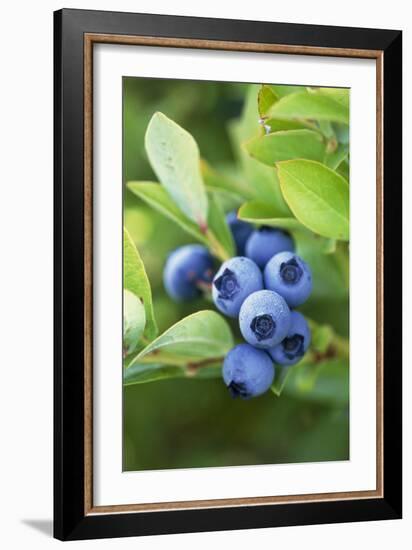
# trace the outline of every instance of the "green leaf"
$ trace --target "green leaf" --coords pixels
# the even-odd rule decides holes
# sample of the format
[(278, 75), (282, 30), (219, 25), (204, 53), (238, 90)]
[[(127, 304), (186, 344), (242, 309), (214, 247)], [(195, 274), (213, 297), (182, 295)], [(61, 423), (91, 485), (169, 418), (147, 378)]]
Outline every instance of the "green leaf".
[(259, 123), (259, 115), (257, 109), (257, 97), (260, 86), (251, 85), (248, 90), (244, 107), (241, 118), (232, 122), (229, 127), (229, 131), (233, 144), (233, 148), (238, 157), (238, 160), (250, 195), (248, 198), (270, 203), (274, 205), (286, 215), (290, 212), (281, 193), (278, 179), (275, 170), (252, 158), (242, 144), (254, 137), (262, 135), (262, 129)]
[(313, 91), (311, 92), (301, 92), (288, 95), (282, 98), (271, 107), (268, 114), (270, 118), (289, 119), (304, 119), (327, 120), (333, 122), (349, 123), (349, 110), (346, 106), (327, 95)]
[(146, 324), (144, 334), (149, 340), (157, 336), (158, 330), (154, 315), (151, 289), (149, 281), (141, 258), (126, 228), (125, 227), (123, 244), (124, 250), (124, 257), (123, 288), (130, 291), (141, 300), (144, 306), (146, 317)]
[(344, 145), (348, 145), (350, 136), (349, 129), (348, 125), (335, 123), (334, 122), (333, 127), (334, 131), (339, 143), (343, 144)]
[(160, 363), (135, 363), (129, 368), (124, 368), (124, 377), (123, 381), (125, 386), (151, 382), (167, 379), (176, 378), (190, 378), (198, 380), (207, 379), (220, 379), (222, 375), (222, 361), (199, 367), (191, 367), (171, 365), (167, 365)]
[(278, 397), (281, 395), (292, 372), (292, 367), (276, 367), (276, 372), (275, 379), (271, 387), (271, 391)]
[(143, 333), (146, 322), (146, 316), (144, 306), (138, 297), (126, 288), (123, 293), (123, 344), (126, 354), (130, 354), (135, 350), (140, 339)]
[[(226, 221), (226, 217), (218, 197), (214, 193), (209, 193), (209, 215), (208, 222), (210, 229), (214, 235), (218, 236), (219, 243), (223, 248), (223, 255), (229, 258), (235, 256), (235, 246), (232, 234)], [(210, 231), (206, 236), (210, 238)]]
[(334, 152), (325, 154), (323, 161), (330, 169), (336, 170), (342, 162), (348, 158), (349, 147), (347, 145), (339, 144), (337, 148)]
[(334, 171), (317, 162), (299, 159), (277, 163), (277, 169), (282, 191), (285, 199), (295, 216), (301, 223), (314, 232), (325, 237), (343, 240), (349, 240), (349, 187), (346, 181)]
[(331, 254), (336, 251), (337, 242), (333, 239), (323, 237), (308, 230), (302, 225), (300, 225), (299, 229), (293, 232), (294, 234), (294, 238), (297, 244), (298, 248), (301, 248), (301, 240), (306, 241), (305, 246), (305, 254), (309, 247), (309, 252), (313, 252), (317, 254)]
[(215, 192), (221, 191), (230, 194), (235, 197), (241, 199), (248, 199), (253, 197), (253, 194), (244, 183), (228, 177), (213, 169), (206, 161), (202, 160), (201, 163), (201, 171), (206, 186), (208, 190)]
[(274, 132), (291, 130), (308, 129), (308, 125), (301, 122), (298, 122), (294, 120), (280, 119), (273, 118), (269, 118), (264, 121), (265, 126), (273, 133)]
[(258, 111), (261, 118), (265, 117), (270, 107), (280, 98), (274, 90), (272, 86), (262, 85), (258, 93)]
[[(210, 248), (211, 252), (223, 261), (231, 256), (233, 249), (233, 245), (231, 236), (227, 227), (224, 218), (222, 221), (222, 214), (220, 206), (216, 200), (212, 199), (209, 208), (208, 224), (209, 228), (206, 233), (201, 232), (198, 226), (189, 219), (180, 211), (162, 186), (156, 183), (150, 182), (128, 182), (128, 188), (148, 204), (180, 226), (185, 231), (197, 240)], [(222, 243), (219, 241), (222, 237)]]
[(207, 224), (208, 201), (200, 171), (200, 157), (198, 147), (194, 139), (189, 133), (163, 114), (157, 111), (153, 116), (148, 126), (145, 138), (145, 145), (148, 156), (153, 169), (170, 196), (186, 216), (193, 221), (201, 228), (205, 228)]
[(324, 95), (332, 99), (336, 102), (342, 105), (344, 108), (349, 110), (349, 94), (350, 90), (347, 88), (327, 88), (321, 87), (314, 90), (321, 95)]
[(348, 291), (345, 282), (345, 278), (337, 259), (336, 254), (325, 254), (325, 247), (327, 240), (311, 232), (298, 230), (300, 231), (293, 231), (293, 236), (296, 243), (296, 252), (310, 265), (313, 277), (313, 288), (311, 296), (307, 303), (319, 300), (330, 301), (333, 299), (338, 299), (347, 302)]
[(350, 173), (350, 171), (348, 159), (345, 159), (340, 163), (336, 169), (336, 172), (340, 175), (347, 181), (349, 181)]
[(251, 201), (242, 205), (238, 212), (239, 219), (259, 225), (265, 225), (273, 227), (277, 227), (287, 229), (293, 229), (302, 227), (300, 223), (293, 217), (284, 215), (283, 213), (278, 211), (276, 207), (272, 205), (257, 201)]
[(320, 120), (319, 122), (318, 120), (318, 125), (321, 132), (328, 140), (335, 139), (337, 139), (336, 138), (331, 121), (325, 120)]
[(207, 245), (207, 240), (204, 233), (201, 232), (198, 226), (184, 215), (175, 204), (162, 186), (157, 183), (151, 182), (129, 182), (128, 187), (131, 191), (148, 204), (180, 226), (184, 230), (201, 242)]
[(246, 144), (246, 148), (250, 155), (265, 164), (273, 167), (276, 162), (300, 158), (322, 161), (325, 155), (325, 146), (320, 135), (316, 132), (305, 129), (300, 130), (280, 131), (256, 138), (254, 138)]
[(218, 360), (228, 352), (233, 346), (233, 338), (229, 326), (223, 317), (213, 311), (206, 310), (197, 312), (181, 320), (167, 330), (142, 350), (131, 365), (141, 362), (143, 359), (154, 358), (155, 362), (159, 362), (161, 353), (164, 364), (163, 355), (168, 354), (168, 362), (176, 365), (187, 366), (202, 359), (214, 359)]
[(272, 84), (267, 86), (270, 87), (274, 94), (276, 94), (278, 98), (282, 98), (288, 95), (290, 95), (299, 92), (304, 92), (306, 91), (306, 87), (302, 86), (288, 85), (275, 85)]
[(133, 365), (125, 369), (124, 370), (124, 385), (126, 386), (156, 381), (171, 378), (180, 378), (185, 376), (186, 370), (184, 367), (176, 366), (167, 366), (160, 364), (144, 364), (134, 363)]

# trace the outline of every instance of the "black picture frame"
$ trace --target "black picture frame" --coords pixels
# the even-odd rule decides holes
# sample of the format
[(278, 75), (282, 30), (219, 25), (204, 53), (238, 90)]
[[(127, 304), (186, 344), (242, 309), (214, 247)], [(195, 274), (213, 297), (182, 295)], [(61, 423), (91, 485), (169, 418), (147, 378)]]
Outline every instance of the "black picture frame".
[[(55, 336), (54, 344), (54, 537), (66, 540), (271, 527), (278, 526), (377, 520), (400, 518), (402, 513), (402, 377), (401, 369), (402, 209), (402, 31), (200, 18), (64, 9), (54, 13), (54, 112), (55, 116), (54, 137), (54, 247)], [(383, 123), (383, 155), (383, 245), (384, 249), (383, 272), (384, 349), (383, 356), (383, 496), (379, 498), (347, 499), (323, 502), (305, 502), (141, 512), (93, 514), (85, 512), (85, 465), (84, 312), (85, 306), (84, 283), (85, 264), (84, 255), (84, 36), (88, 33), (143, 36), (286, 45), (303, 47), (378, 50), (382, 52), (383, 68), (382, 89)]]

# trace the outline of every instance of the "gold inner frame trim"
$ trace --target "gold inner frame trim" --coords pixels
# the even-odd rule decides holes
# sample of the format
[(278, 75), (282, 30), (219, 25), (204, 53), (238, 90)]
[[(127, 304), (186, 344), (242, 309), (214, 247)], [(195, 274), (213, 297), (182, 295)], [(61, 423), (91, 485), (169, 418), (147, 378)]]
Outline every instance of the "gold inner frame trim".
[[(85, 515), (159, 511), (221, 507), (248, 506), (291, 503), (383, 498), (383, 374), (383, 261), (384, 257), (383, 240), (383, 51), (340, 48), (329, 48), (289, 45), (223, 41), (126, 35), (86, 33), (84, 37), (84, 267), (84, 419), (84, 511)], [(116, 505), (94, 506), (93, 501), (93, 286), (93, 47), (94, 43), (102, 43), (199, 49), (323, 56), (376, 59), (376, 238), (377, 242), (376, 279), (377, 288), (376, 297), (377, 319), (376, 350), (377, 354), (376, 371), (376, 490), (258, 497), (253, 497)]]

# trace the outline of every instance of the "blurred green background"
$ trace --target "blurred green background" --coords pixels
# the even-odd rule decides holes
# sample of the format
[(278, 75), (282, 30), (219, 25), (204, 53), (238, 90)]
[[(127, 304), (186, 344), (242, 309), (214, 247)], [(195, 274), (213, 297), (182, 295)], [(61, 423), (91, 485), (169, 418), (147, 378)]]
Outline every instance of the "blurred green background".
[[(284, 392), (279, 398), (270, 392), (250, 401), (232, 400), (221, 380), (175, 379), (124, 387), (124, 470), (164, 469), (333, 460), (349, 459), (349, 415), (347, 403), (327, 392)], [(161, 111), (191, 133), (199, 145), (202, 157), (215, 168), (233, 175), (238, 171), (228, 129), (229, 122), (241, 115), (248, 86), (243, 84), (197, 81), (124, 78), (124, 183), (134, 180), (156, 180), (145, 153), (144, 136), (149, 120), (155, 111)], [(166, 257), (177, 246), (193, 241), (177, 226), (142, 202), (125, 188), (124, 221), (143, 259), (152, 289), (155, 313), (160, 333), (186, 315), (201, 309), (214, 309), (210, 303), (200, 301), (177, 305), (165, 293), (162, 282), (162, 272)], [(348, 332), (348, 303), (342, 307), (342, 296), (338, 296), (339, 307), (335, 307), (329, 294), (321, 289), (316, 300), (310, 300), (303, 310), (313, 318), (324, 322), (325, 311), (334, 312), (329, 322), (345, 337)], [(236, 323), (231, 323), (234, 333), (238, 334)], [(332, 271), (330, 277), (337, 277)]]

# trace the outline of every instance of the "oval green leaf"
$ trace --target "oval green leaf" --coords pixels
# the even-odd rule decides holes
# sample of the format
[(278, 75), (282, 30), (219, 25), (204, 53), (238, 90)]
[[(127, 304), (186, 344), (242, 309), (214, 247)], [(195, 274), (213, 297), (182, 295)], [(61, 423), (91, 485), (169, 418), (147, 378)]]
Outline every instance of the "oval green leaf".
[[(270, 133), (281, 131), (295, 130), (304, 129), (308, 129), (308, 123), (298, 122), (294, 120), (283, 119), (269, 118), (263, 122)], [(320, 130), (318, 133), (321, 134)]]
[(227, 259), (233, 255), (234, 247), (232, 237), (227, 226), (221, 206), (216, 198), (212, 198), (210, 202), (208, 216), (208, 230), (204, 233), (200, 230), (198, 226), (183, 214), (171, 199), (163, 187), (157, 183), (149, 182), (129, 182), (128, 187), (131, 191), (152, 207), (170, 219), (197, 240), (207, 246), (214, 255), (223, 261)]
[(207, 222), (208, 201), (200, 170), (200, 157), (198, 147), (193, 137), (185, 130), (162, 113), (156, 112), (149, 123), (145, 138), (145, 146), (152, 168), (171, 197), (184, 214), (201, 228), (206, 228)]
[(280, 131), (252, 139), (246, 145), (247, 150), (252, 157), (267, 165), (272, 166), (277, 162), (299, 158), (322, 161), (325, 155), (325, 146), (319, 133), (305, 129), (300, 130)]
[(310, 92), (306, 91), (287, 95), (272, 105), (268, 113), (269, 117), (283, 119), (306, 119), (325, 120), (349, 124), (349, 107), (332, 97), (315, 91)]
[(248, 89), (246, 99), (241, 118), (232, 121), (229, 127), (229, 131), (235, 153), (238, 155), (238, 159), (242, 173), (244, 174), (245, 182), (249, 191), (249, 198), (267, 202), (276, 206), (285, 214), (289, 214), (289, 209), (286, 204), (281, 193), (278, 178), (274, 169), (263, 164), (250, 156), (243, 144), (253, 138), (261, 135), (263, 131), (259, 123), (259, 116), (257, 108), (257, 101), (259, 86), (251, 85)]
[(297, 219), (291, 216), (286, 216), (273, 205), (257, 201), (251, 201), (241, 206), (238, 212), (239, 219), (259, 225), (265, 225), (273, 227), (277, 227), (287, 229), (296, 229), (302, 226)]
[(321, 163), (305, 160), (293, 160), (277, 163), (277, 169), (283, 195), (290, 208), (297, 219), (310, 230), (324, 237), (341, 240), (349, 240), (349, 186), (344, 178)]
[(324, 95), (343, 105), (347, 109), (349, 109), (349, 103), (350, 99), (349, 96), (350, 90), (347, 88), (324, 88), (316, 88), (316, 92), (322, 95)]
[(222, 361), (210, 364), (190, 367), (175, 365), (167, 365), (160, 363), (135, 363), (129, 368), (125, 368), (123, 381), (125, 386), (145, 383), (174, 378), (191, 378), (196, 380), (221, 378), (222, 374)]
[(215, 248), (216, 252), (219, 251), (218, 256), (222, 259), (228, 259), (235, 255), (235, 247), (233, 237), (226, 220), (225, 214), (218, 196), (213, 193), (209, 193), (209, 209), (208, 224), (210, 228), (206, 234), (211, 248)]
[(248, 199), (253, 198), (253, 193), (244, 182), (233, 179), (213, 169), (203, 158), (201, 161), (201, 172), (206, 186), (208, 190), (225, 192), (241, 199)]
[(265, 117), (270, 108), (279, 98), (279, 97), (271, 86), (266, 85), (262, 85), (258, 93), (258, 110), (260, 117)]
[(185, 231), (201, 242), (207, 245), (207, 239), (196, 224), (186, 217), (180, 209), (176, 205), (162, 186), (157, 183), (151, 182), (129, 182), (128, 187), (132, 192), (152, 207), (181, 227)]
[(144, 364), (134, 363), (133, 365), (125, 369), (124, 370), (124, 376), (123, 381), (125, 386), (146, 383), (165, 379), (185, 377), (186, 369), (180, 366), (174, 366), (158, 364)]
[(151, 289), (149, 280), (147, 276), (143, 262), (128, 232), (125, 227), (123, 244), (124, 250), (124, 258), (123, 256), (124, 268), (123, 277), (124, 281), (123, 285), (124, 289), (131, 291), (134, 295), (138, 297), (144, 305), (146, 320), (144, 335), (149, 339), (155, 338), (158, 332), (157, 325), (155, 320), (152, 299)]
[(191, 362), (196, 362), (200, 359), (222, 358), (233, 346), (233, 337), (229, 326), (225, 319), (214, 311), (205, 310), (197, 312), (181, 320), (167, 330), (142, 350), (128, 368), (133, 365), (151, 358), (155, 360), (162, 355), (167, 355), (169, 364), (190, 366)]
[(279, 97), (277, 98), (282, 98), (288, 95), (290, 95), (298, 92), (302, 92), (306, 91), (306, 87), (297, 85), (277, 85), (272, 84), (267, 86), (270, 87), (274, 94), (275, 94)]

